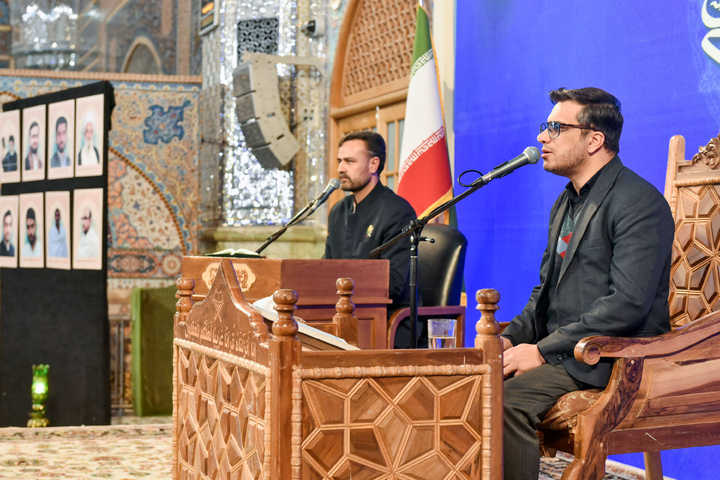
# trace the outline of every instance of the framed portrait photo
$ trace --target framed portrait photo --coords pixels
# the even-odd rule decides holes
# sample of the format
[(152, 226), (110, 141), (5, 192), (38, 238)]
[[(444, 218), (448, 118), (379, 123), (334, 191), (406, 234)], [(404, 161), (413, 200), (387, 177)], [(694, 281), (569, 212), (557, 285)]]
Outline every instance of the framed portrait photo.
[(19, 264), (21, 268), (44, 268), (44, 237), (43, 233), (44, 227), (44, 193), (37, 193), (23, 194), (19, 195), (20, 223), (20, 251)]
[(45, 222), (46, 263), (48, 268), (69, 270), (71, 266), (70, 261), (70, 238), (71, 224), (70, 195), (69, 191), (53, 191), (45, 193)]
[(75, 140), (75, 99), (48, 104), (48, 136), (47, 140), (49, 161), (47, 175), (48, 179), (65, 178), (74, 176)]
[(84, 176), (93, 176), (102, 175), (105, 160), (103, 156), (104, 152), (104, 111), (105, 101), (104, 94), (100, 94), (76, 99), (77, 126), (76, 131), (76, 162), (75, 175), (79, 177)]
[(74, 190), (73, 237), (72, 261), (74, 269), (97, 270), (102, 270), (103, 240), (102, 236), (104, 219), (103, 202), (103, 188)]
[(22, 117), (23, 141), (22, 180), (24, 182), (45, 179), (45, 169), (46, 159), (45, 155), (46, 137), (46, 104), (23, 109)]
[(0, 158), (2, 162), (2, 167), (0, 170), (0, 183), (6, 184), (19, 182), (21, 173), (19, 161), (21, 148), (20, 123), (20, 110), (13, 110), (0, 113)]
[(18, 250), (17, 246), (18, 232), (18, 196), (2, 196), (0, 199), (0, 214), (3, 220), (2, 238), (0, 244), (0, 267), (11, 268), (16, 268), (18, 263)]

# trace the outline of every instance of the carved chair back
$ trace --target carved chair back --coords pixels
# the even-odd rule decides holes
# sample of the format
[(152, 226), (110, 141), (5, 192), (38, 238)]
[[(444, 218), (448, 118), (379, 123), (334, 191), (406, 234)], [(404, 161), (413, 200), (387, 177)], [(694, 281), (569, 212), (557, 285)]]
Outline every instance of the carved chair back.
[(673, 136), (670, 143), (668, 167), (666, 178), (665, 195), (671, 207), (676, 226), (671, 273), (669, 301), (671, 324), (674, 329), (720, 309), (720, 171), (720, 137), (714, 138), (689, 160), (685, 160), (685, 139), (681, 136)]

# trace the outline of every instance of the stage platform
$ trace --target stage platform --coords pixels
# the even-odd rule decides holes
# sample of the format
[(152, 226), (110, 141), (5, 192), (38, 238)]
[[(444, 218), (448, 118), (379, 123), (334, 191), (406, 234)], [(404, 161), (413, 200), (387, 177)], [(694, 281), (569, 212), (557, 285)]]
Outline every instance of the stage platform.
[[(112, 480), (131, 479), (156, 480), (171, 480), (172, 430), (171, 417), (144, 417), (124, 416), (113, 418), (113, 426), (51, 427), (43, 429), (9, 428), (0, 428), (0, 479), (52, 478), (73, 479), (103, 478)], [(563, 470), (571, 458), (560, 454), (557, 458), (543, 458), (540, 480), (559, 480)], [(634, 480), (645, 479), (644, 474), (638, 474), (636, 469), (608, 461), (604, 480)]]

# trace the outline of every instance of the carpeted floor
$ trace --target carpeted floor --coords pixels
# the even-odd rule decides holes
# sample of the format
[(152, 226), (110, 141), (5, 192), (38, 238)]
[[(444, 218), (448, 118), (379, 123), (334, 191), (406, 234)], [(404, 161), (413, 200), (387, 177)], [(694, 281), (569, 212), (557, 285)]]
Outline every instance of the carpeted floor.
[[(43, 429), (11, 428), (0, 428), (0, 479), (38, 479), (43, 478), (128, 480), (132, 479), (167, 480), (171, 479), (171, 446), (172, 426), (167, 418), (148, 419), (164, 423), (144, 424), (128, 424), (139, 419), (123, 418), (115, 421), (113, 426), (63, 427), (51, 427)], [(542, 463), (540, 480), (554, 480), (560, 478), (569, 458), (560, 456), (556, 458), (545, 458)], [(605, 480), (633, 480), (644, 479), (644, 475), (635, 473), (617, 464), (608, 464)]]

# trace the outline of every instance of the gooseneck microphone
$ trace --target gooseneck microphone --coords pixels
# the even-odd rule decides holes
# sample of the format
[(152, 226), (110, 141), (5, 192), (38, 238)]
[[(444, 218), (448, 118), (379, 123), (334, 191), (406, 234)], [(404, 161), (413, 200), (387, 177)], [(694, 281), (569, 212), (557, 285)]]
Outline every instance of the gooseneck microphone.
[(308, 215), (312, 214), (315, 210), (327, 200), (331, 193), (340, 187), (340, 181), (335, 178), (330, 180), (325, 188), (318, 198), (312, 202)]
[(527, 164), (534, 164), (538, 162), (541, 157), (541, 153), (539, 149), (535, 147), (527, 147), (520, 155), (495, 167), (492, 171), (484, 175), (472, 184), (479, 183), (485, 184), (495, 179), (500, 178)]
[(340, 183), (338, 179), (331, 179), (319, 197), (311, 202), (301, 210), (277, 231), (266, 240), (255, 252), (259, 254), (269, 245), (282, 235), (288, 228), (306, 219), (321, 205), (325, 202), (333, 191), (340, 187)]

